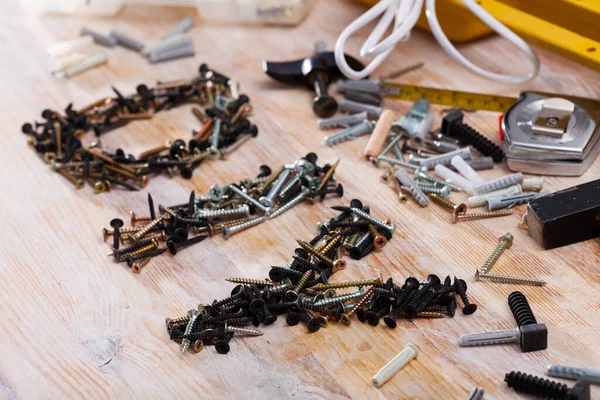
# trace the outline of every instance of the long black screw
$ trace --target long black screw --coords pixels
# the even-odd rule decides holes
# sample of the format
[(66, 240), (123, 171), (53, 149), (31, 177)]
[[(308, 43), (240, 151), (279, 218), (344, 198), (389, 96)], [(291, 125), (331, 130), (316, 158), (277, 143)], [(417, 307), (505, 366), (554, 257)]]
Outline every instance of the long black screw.
[(468, 295), (466, 294), (467, 288), (467, 284), (464, 280), (455, 278), (455, 282), (456, 292), (460, 297), (464, 305), (463, 310), (463, 314), (468, 315), (474, 313), (477, 309), (477, 305), (470, 302)]
[(114, 219), (110, 221), (110, 226), (114, 229), (113, 236), (113, 248), (114, 250), (118, 250), (120, 246), (120, 228), (123, 227), (124, 223), (125, 222), (121, 219), (117, 218)]
[(174, 255), (181, 249), (185, 248), (202, 241), (208, 237), (208, 235), (199, 235), (187, 240), (179, 242), (173, 241), (175, 240), (168, 241), (167, 246), (171, 254)]

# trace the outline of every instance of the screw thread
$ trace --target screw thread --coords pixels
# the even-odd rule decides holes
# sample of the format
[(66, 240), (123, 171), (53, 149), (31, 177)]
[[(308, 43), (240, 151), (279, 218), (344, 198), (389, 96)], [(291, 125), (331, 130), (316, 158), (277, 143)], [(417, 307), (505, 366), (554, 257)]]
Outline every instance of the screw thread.
[(365, 291), (363, 290), (359, 290), (359, 291), (352, 293), (344, 295), (332, 297), (327, 299), (321, 300), (315, 303), (315, 305), (320, 306), (325, 306), (333, 304), (338, 302), (342, 302), (343, 303), (349, 300), (360, 298), (365, 295)]
[(508, 296), (508, 303), (512, 313), (516, 320), (519, 327), (527, 325), (536, 324), (537, 321), (529, 304), (524, 294), (518, 291), (515, 291)]
[(321, 249), (320, 248), (320, 253), (323, 255), (327, 255), (334, 247), (338, 245), (342, 238), (341, 236), (337, 236), (332, 239)]
[(207, 211), (202, 211), (196, 215), (201, 218), (205, 218), (209, 219), (214, 218), (220, 218), (243, 217), (248, 217), (250, 212), (249, 208), (247, 204), (243, 204), (242, 206), (236, 208), (230, 209), (222, 209)]
[(551, 399), (566, 399), (568, 394), (568, 389), (567, 385), (561, 383), (519, 372), (512, 371), (512, 372), (506, 374), (504, 379), (508, 386), (514, 389), (516, 392), (534, 395), (540, 397)]
[(299, 257), (295, 256), (294, 258), (293, 256), (293, 260), (302, 267), (308, 270), (312, 270), (319, 274), (322, 273), (323, 269), (314, 264), (308, 260), (301, 257)]
[(455, 210), (457, 206), (455, 203), (448, 199), (434, 194), (430, 194), (429, 196), (430, 200), (439, 205), (450, 210)]
[(295, 287), (294, 286), (294, 290), (296, 293), (300, 293), (305, 286), (308, 281), (313, 275), (313, 271), (311, 270), (307, 270), (298, 281)]
[(155, 240), (151, 240), (151, 243), (145, 246), (135, 250), (128, 253), (130, 256), (134, 257), (138, 255), (157, 248), (158, 244)]
[(280, 199), (286, 199), (295, 187), (300, 181), (302, 177), (300, 174), (297, 174), (282, 188), (279, 194)]
[(285, 166), (283, 166), (275, 173), (274, 173), (267, 177), (267, 178), (262, 184), (259, 189), (260, 192), (263, 193), (272, 185), (281, 173), (285, 170)]
[(263, 335), (263, 332), (259, 330), (254, 329), (242, 328), (234, 326), (229, 326), (228, 324), (225, 329), (226, 332), (230, 332), (240, 336), (259, 336)]
[(234, 277), (230, 278), (226, 278), (225, 280), (231, 283), (242, 284), (250, 285), (267, 286), (274, 286), (273, 282), (257, 279), (243, 278), (237, 277)]
[(503, 253), (507, 248), (510, 243), (506, 240), (502, 240), (496, 247), (495, 249), (485, 262), (481, 268), (481, 273), (488, 273), (498, 260)]
[[(188, 321), (184, 332), (184, 336), (190, 334), (193, 330), (196, 321), (199, 315), (200, 315), (198, 311), (194, 310), (190, 310), (188, 313), (189, 320)], [(181, 354), (185, 353), (188, 349), (191, 343), (189, 339), (184, 339), (182, 340), (181, 349)]]
[(309, 253), (329, 264), (333, 264), (334, 263), (332, 259), (322, 254), (315, 249), (308, 243), (304, 241), (300, 240), (296, 240), (297, 242), (300, 246), (302, 248)]
[(318, 290), (322, 290), (340, 288), (360, 287), (367, 286), (377, 286), (381, 284), (381, 276), (373, 279), (367, 280), (363, 280), (340, 282), (336, 283), (320, 284), (313, 286), (312, 289)]
[(306, 198), (309, 191), (309, 189), (303, 187), (301, 193), (297, 195), (297, 196), (278, 208), (278, 209), (271, 214), (269, 218), (275, 218), (280, 215), (292, 208), (298, 204)]
[(152, 222), (146, 225), (132, 236), (132, 237), (136, 242), (138, 240), (153, 229), (153, 228), (159, 224), (164, 220), (164, 216), (160, 216), (156, 218), (152, 221)]
[(501, 283), (518, 284), (534, 286), (542, 286), (546, 284), (546, 282), (542, 280), (538, 279), (534, 279), (521, 277), (517, 277), (490, 273), (486, 274), (480, 273), (478, 269), (475, 276), (476, 280), (482, 279), (483, 280), (488, 280), (494, 282)]
[(441, 312), (423, 311), (416, 313), (416, 318), (443, 318), (447, 315), (445, 314), (447, 313)]
[(329, 169), (324, 175), (322, 178), (321, 182), (319, 184), (316, 189), (317, 192), (323, 189), (327, 183), (333, 175), (334, 174), (337, 167), (339, 165), (340, 159), (338, 159)]
[(471, 213), (457, 214), (455, 218), (456, 221), (467, 221), (483, 219), (494, 218), (512, 215), (512, 212), (508, 210), (502, 210), (500, 211), (487, 212), (479, 213)]
[(370, 222), (375, 225), (387, 230), (393, 231), (394, 227), (387, 224), (385, 222), (378, 219), (360, 209), (356, 208), (351, 208), (351, 212), (356, 215)]
[(232, 235), (233, 235), (251, 227), (259, 224), (265, 221), (268, 217), (264, 214), (263, 216), (249, 220), (241, 224), (230, 226), (224, 226), (221, 230), (223, 237), (227, 239)]
[(113, 251), (113, 255), (115, 259), (120, 260), (123, 255), (129, 253), (146, 246), (150, 245), (153, 241), (151, 239), (147, 239), (142, 241), (141, 241), (127, 247), (123, 248), (122, 249)]
[(375, 162), (384, 161), (392, 165), (396, 165), (409, 169), (416, 170), (420, 167), (419, 166), (411, 163), (394, 158), (385, 156), (381, 156), (373, 159)]

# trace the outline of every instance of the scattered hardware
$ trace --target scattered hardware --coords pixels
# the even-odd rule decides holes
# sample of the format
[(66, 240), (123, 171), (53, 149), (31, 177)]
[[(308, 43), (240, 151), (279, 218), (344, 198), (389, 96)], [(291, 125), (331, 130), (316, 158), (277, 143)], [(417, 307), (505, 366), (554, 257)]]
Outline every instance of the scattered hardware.
[(531, 201), (528, 206), (525, 218), (529, 233), (536, 243), (545, 249), (551, 249), (595, 238), (600, 236), (600, 180), (595, 180), (556, 192)]
[(571, 388), (564, 384), (555, 381), (551, 381), (540, 377), (536, 377), (525, 373), (512, 371), (506, 374), (504, 379), (508, 386), (513, 389), (518, 393), (522, 393), (541, 398), (555, 400), (591, 400), (590, 387), (590, 382), (582, 378)]
[(517, 322), (518, 327), (514, 329), (490, 332), (462, 335), (459, 342), (461, 346), (475, 346), (501, 344), (512, 343), (518, 342), (523, 353), (527, 352), (543, 350), (547, 349), (547, 338), (548, 332), (545, 324), (537, 322), (526, 298), (521, 292), (514, 292), (509, 295), (508, 300), (509, 306)]
[(186, 32), (192, 28), (194, 21), (192, 17), (187, 17), (182, 20), (166, 35), (160, 40), (146, 45), (138, 40), (122, 32), (112, 30), (108, 36), (85, 27), (80, 30), (81, 37), (73, 40), (56, 43), (48, 47), (47, 51), (53, 59), (52, 74), (60, 78), (66, 78), (80, 73), (107, 62), (107, 56), (102, 53), (93, 51), (93, 43), (110, 48), (118, 45), (147, 56), (151, 63), (159, 62), (187, 56), (191, 56), (195, 54), (192, 38), (182, 36)]
[[(360, 321), (376, 327), (382, 318), (387, 327), (396, 328), (398, 318), (436, 318), (453, 317), (457, 306), (455, 296), (460, 297), (464, 305), (463, 310), (464, 315), (472, 314), (478, 307), (468, 299), (466, 282), (448, 277), (442, 283), (436, 275), (429, 275), (426, 281), (421, 282), (413, 277), (407, 278), (403, 286), (396, 285), (391, 278), (384, 282), (381, 276), (369, 280), (342, 282), (331, 282), (329, 276), (346, 267), (346, 262), (338, 254), (347, 254), (354, 259), (359, 259), (384, 246), (394, 233), (395, 225), (390, 221), (383, 221), (370, 215), (369, 209), (355, 198), (348, 207), (331, 207), (340, 213), (326, 223), (318, 224), (319, 234), (309, 242), (298, 241), (300, 247), (287, 265), (283, 267), (273, 266), (269, 273), (269, 280), (238, 278), (228, 278), (230, 282), (239, 284), (232, 292), (231, 297), (199, 307), (205, 310), (205, 320), (210, 322), (193, 327), (191, 339), (206, 338), (226, 321), (231, 324), (273, 324), (278, 314), (287, 313), (286, 322), (290, 325), (297, 325), (303, 321), (310, 333), (315, 332), (330, 321), (339, 321), (345, 325), (350, 325), (355, 314)], [(185, 339), (185, 325), (187, 316), (176, 320), (167, 319), (167, 327), (172, 339)], [(358, 288), (348, 293), (338, 294), (335, 289)]]
[(549, 365), (547, 369), (547, 374), (552, 377), (556, 377), (566, 379), (570, 379), (577, 380), (582, 378), (590, 382), (598, 384), (600, 383), (600, 370), (596, 370), (573, 367), (564, 366), (556, 365)]
[(404, 367), (413, 359), (418, 356), (418, 350), (414, 344), (410, 343), (406, 345), (406, 347), (383, 367), (372, 377), (372, 382), (376, 387), (380, 387)]
[[(327, 93), (327, 86), (332, 82), (342, 76), (335, 62), (334, 56), (334, 52), (326, 52), (318, 48), (316, 54), (299, 60), (284, 62), (276, 62), (264, 61), (263, 66), (264, 72), (274, 80), (288, 84), (301, 85), (305, 85), (315, 89), (315, 97), (313, 103), (313, 110), (316, 115), (322, 118), (329, 117), (337, 111), (338, 105), (335, 99)], [(361, 63), (352, 57), (346, 55), (346, 59), (349, 64), (358, 67), (362, 67)]]
[[(245, 179), (237, 184), (213, 185), (207, 195), (199, 197), (192, 191), (188, 202), (166, 207), (159, 205), (158, 209), (160, 214), (156, 214), (152, 196), (148, 195), (149, 215), (131, 214), (131, 227), (123, 228), (123, 221), (112, 224), (113, 232), (103, 228), (102, 232), (105, 241), (113, 234), (114, 238), (112, 257), (118, 262), (126, 261), (134, 273), (139, 273), (142, 267), (148, 263), (147, 259), (164, 253), (168, 249), (173, 256), (180, 250), (202, 241), (208, 237), (220, 233), (225, 238), (282, 214), (301, 202), (306, 201), (322, 200), (329, 195), (343, 196), (343, 187), (335, 181), (334, 174), (339, 161), (334, 164), (320, 167), (316, 164), (317, 157), (313, 152), (289, 165), (283, 166), (273, 174), (267, 165), (260, 166), (260, 172), (255, 179)], [(377, 235), (374, 246), (382, 247), (388, 239), (382, 235)], [(352, 254), (360, 253), (369, 243), (367, 237)], [(119, 250), (119, 243), (129, 243), (128, 247)], [(159, 248), (159, 242), (165, 242), (166, 248)], [(190, 238), (190, 233), (196, 233), (196, 236)], [(145, 221), (144, 225), (137, 224)]]
[[(42, 112), (45, 122), (25, 123), (21, 131), (29, 136), (28, 142), (52, 168), (73, 183), (78, 189), (89, 183), (98, 194), (118, 185), (130, 190), (135, 190), (146, 185), (150, 175), (168, 172), (171, 176), (177, 171), (186, 179), (192, 178), (193, 170), (206, 159), (223, 157), (257, 134), (259, 130), (246, 119), (252, 110), (247, 95), (237, 95), (236, 82), (202, 64), (199, 70), (200, 75), (196, 78), (170, 82), (160, 82), (153, 90), (139, 84), (136, 94), (126, 97), (113, 87), (116, 97), (107, 97), (80, 110), (75, 111), (69, 103), (64, 114), (48, 109)], [(193, 137), (186, 146), (185, 140), (168, 141), (163, 145), (144, 152), (137, 158), (118, 148), (114, 153), (101, 149), (98, 141), (88, 146), (83, 145), (81, 139), (86, 131), (94, 131), (96, 136), (123, 126), (134, 120), (152, 118), (154, 113), (190, 103), (202, 104), (206, 107), (205, 112), (193, 108), (193, 113), (203, 121), (202, 129), (193, 133)]]

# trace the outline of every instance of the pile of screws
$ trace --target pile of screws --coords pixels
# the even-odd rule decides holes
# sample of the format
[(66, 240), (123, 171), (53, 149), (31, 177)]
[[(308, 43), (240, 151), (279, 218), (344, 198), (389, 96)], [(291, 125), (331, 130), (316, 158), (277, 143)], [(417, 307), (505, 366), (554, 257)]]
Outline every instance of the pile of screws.
[[(339, 161), (332, 165), (318, 166), (316, 154), (310, 153), (292, 164), (283, 166), (274, 174), (267, 165), (260, 166), (260, 172), (255, 179), (245, 179), (237, 184), (215, 185), (211, 187), (207, 195), (196, 197), (192, 190), (187, 203), (168, 206), (159, 205), (157, 216), (152, 196), (148, 195), (149, 215), (139, 215), (131, 213), (131, 227), (123, 228), (124, 222), (118, 218), (111, 221), (112, 231), (103, 227), (103, 235), (105, 242), (112, 234), (113, 238), (113, 251), (110, 255), (118, 262), (126, 262), (136, 274), (154, 257), (163, 253), (168, 249), (173, 256), (180, 250), (202, 241), (207, 237), (220, 233), (225, 238), (282, 214), (303, 201), (323, 200), (330, 195), (342, 197), (344, 188), (334, 180), (334, 174)], [(385, 238), (379, 236), (376, 245), (381, 246)], [(160, 249), (159, 242), (166, 242), (166, 247)], [(120, 245), (128, 243), (128, 246), (120, 249)], [(356, 249), (363, 250), (362, 244)], [(190, 233), (197, 235), (190, 238)]]
[[(97, 193), (107, 191), (117, 185), (133, 191), (147, 184), (149, 175), (159, 174), (165, 171), (172, 176), (178, 171), (186, 179), (191, 178), (194, 169), (207, 158), (222, 158), (250, 138), (258, 135), (258, 129), (247, 120), (252, 108), (246, 95), (238, 95), (237, 83), (230, 78), (209, 68), (205, 63), (199, 67), (199, 76), (192, 79), (158, 83), (157, 87), (150, 89), (145, 85), (138, 85), (136, 94), (126, 97), (113, 87), (116, 96), (102, 99), (80, 110), (73, 110), (71, 103), (66, 108), (64, 114), (48, 109), (42, 112), (43, 122), (25, 123), (21, 130), (29, 136), (29, 143), (55, 171), (67, 178), (78, 189), (89, 183)], [(153, 118), (154, 113), (190, 103), (200, 104), (206, 107), (204, 112), (197, 108), (192, 110), (204, 125), (199, 131), (193, 131), (193, 138), (186, 144), (185, 140), (168, 141), (163, 146), (143, 152), (137, 158), (119, 149), (113, 153), (101, 149), (98, 142), (85, 147), (80, 140), (85, 132), (93, 130), (97, 137), (104, 133), (123, 126), (133, 120)]]
[[(414, 278), (408, 278), (402, 286), (395, 284), (392, 278), (384, 282), (381, 276), (368, 280), (333, 283), (329, 281), (332, 274), (347, 266), (340, 254), (346, 254), (355, 259), (359, 259), (384, 246), (394, 233), (396, 226), (389, 221), (382, 221), (370, 215), (369, 209), (356, 199), (351, 202), (350, 207), (331, 207), (341, 212), (326, 223), (318, 225), (319, 234), (309, 242), (297, 240), (301, 248), (295, 249), (295, 255), (285, 267), (272, 266), (269, 275), (269, 279), (230, 278), (226, 280), (238, 284), (227, 298), (214, 302), (210, 305), (200, 305), (197, 310), (190, 310), (187, 316), (176, 319), (167, 318), (166, 323), (171, 339), (182, 342), (182, 352), (194, 341), (194, 350), (200, 350), (205, 344), (215, 344), (219, 353), (229, 352), (229, 341), (235, 332), (232, 327), (252, 324), (256, 326), (273, 324), (281, 314), (286, 314), (286, 324), (292, 325), (304, 324), (309, 332), (316, 332), (331, 321), (338, 321), (350, 326), (354, 314), (361, 321), (376, 326), (382, 317), (387, 327), (396, 328), (398, 318), (441, 318), (447, 315), (454, 316), (456, 305), (455, 294), (464, 302), (463, 314), (475, 313), (477, 306), (469, 301), (466, 282), (455, 278), (453, 283), (449, 276), (442, 283), (436, 275), (429, 275), (427, 281), (421, 282)], [(357, 288), (350, 293), (337, 293), (336, 289)]]

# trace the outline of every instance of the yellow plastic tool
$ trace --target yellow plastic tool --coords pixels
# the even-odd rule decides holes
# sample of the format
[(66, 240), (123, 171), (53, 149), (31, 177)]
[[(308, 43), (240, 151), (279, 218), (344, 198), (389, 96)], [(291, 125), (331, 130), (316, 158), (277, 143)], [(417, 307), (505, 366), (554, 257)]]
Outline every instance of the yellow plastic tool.
[[(530, 43), (563, 56), (571, 60), (599, 71), (600, 67), (600, 0), (478, 0), (479, 4), (505, 25)], [(436, 7), (441, 26), (450, 40), (457, 42), (469, 41), (489, 34), (493, 31), (482, 23), (458, 0), (436, 0)], [(429, 30), (425, 15), (422, 13), (417, 26)], [(374, 5), (378, 0), (357, 0), (368, 5)]]

